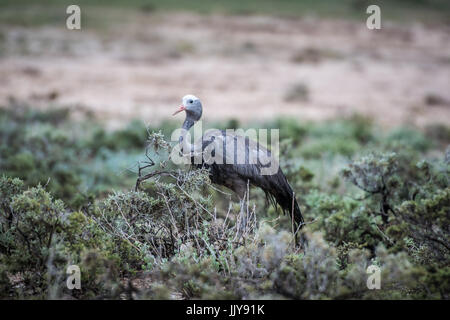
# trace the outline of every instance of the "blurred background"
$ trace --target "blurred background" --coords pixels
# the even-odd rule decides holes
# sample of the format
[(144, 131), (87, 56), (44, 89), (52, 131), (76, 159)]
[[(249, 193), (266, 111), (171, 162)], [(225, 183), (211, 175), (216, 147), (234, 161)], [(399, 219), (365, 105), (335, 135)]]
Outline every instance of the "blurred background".
[[(341, 1), (284, 0), (278, 1), (197, 0), (185, 1), (140, 0), (122, 1), (83, 0), (73, 1), (42, 0), (38, 2), (27, 0), (1, 0), (0, 5), (0, 104), (4, 106), (14, 101), (26, 102), (35, 108), (68, 107), (73, 110), (87, 110), (115, 129), (136, 118), (154, 126), (169, 117), (184, 94), (191, 93), (203, 99), (205, 119), (221, 121), (233, 118), (243, 123), (272, 119), (279, 116), (291, 116), (303, 120), (321, 120), (357, 114), (369, 117), (381, 125), (390, 127), (407, 123), (422, 127), (435, 122), (450, 124), (450, 2), (443, 0), (404, 0), (382, 1), (349, 0)], [(381, 6), (382, 30), (370, 30), (366, 28), (367, 8), (371, 3)], [(81, 7), (81, 30), (67, 30), (66, 25), (66, 7), (74, 3)]]

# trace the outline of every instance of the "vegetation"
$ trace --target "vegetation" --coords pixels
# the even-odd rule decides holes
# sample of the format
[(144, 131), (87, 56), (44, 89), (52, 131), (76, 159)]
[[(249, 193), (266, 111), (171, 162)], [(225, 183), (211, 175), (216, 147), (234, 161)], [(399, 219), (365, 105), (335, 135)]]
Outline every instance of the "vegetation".
[[(450, 4), (445, 0), (393, 0), (389, 1), (375, 0), (343, 0), (339, 1), (289, 0), (263, 0), (253, 1), (225, 0), (220, 1), (200, 0), (181, 1), (177, 0), (133, 0), (129, 1), (115, 0), (108, 1), (106, 6), (103, 0), (78, 0), (76, 4), (83, 8), (83, 18), (89, 28), (116, 24), (131, 19), (136, 18), (135, 14), (140, 13), (147, 15), (157, 12), (189, 11), (201, 14), (226, 14), (249, 15), (253, 14), (274, 15), (295, 18), (311, 15), (315, 16), (364, 20), (367, 16), (366, 9), (369, 5), (375, 4), (383, 8), (383, 19), (406, 22), (414, 20), (436, 23), (448, 23), (448, 14), (450, 10)], [(65, 25), (65, 16), (61, 14), (73, 2), (66, 0), (42, 0), (38, 4), (30, 0), (3, 0), (0, 4), (0, 19), (4, 24), (13, 25), (35, 26), (52, 24), (57, 25)], [(98, 19), (100, 12), (103, 19)]]
[[(36, 111), (17, 104), (0, 109), (0, 298), (155, 299), (229, 298), (306, 299), (450, 299), (450, 197), (449, 178), (450, 152), (450, 129), (444, 126), (432, 126), (425, 129), (399, 128), (389, 132), (381, 131), (367, 119), (359, 116), (322, 123), (301, 123), (289, 118), (259, 125), (266, 128), (281, 128), (281, 164), (299, 198), (307, 223), (302, 234), (304, 244), (295, 243), (290, 230), (290, 220), (266, 204), (263, 193), (253, 189), (244, 209), (247, 214), (246, 234), (242, 236), (237, 232), (239, 205), (223, 190), (209, 184), (206, 171), (172, 167), (167, 157), (173, 143), (166, 140), (175, 124), (161, 123), (162, 132), (155, 128), (147, 128), (137, 120), (121, 130), (108, 131), (89, 114), (80, 122), (72, 119), (67, 109)], [(137, 162), (145, 166), (145, 147), (154, 164), (143, 172), (165, 172), (141, 183), (138, 191), (133, 191), (138, 171)], [(366, 285), (368, 265), (380, 266), (381, 273), (381, 290), (369, 290)], [(81, 268), (81, 289), (68, 290), (66, 268), (74, 264)], [(241, 127), (237, 121), (230, 120), (229, 127)]]

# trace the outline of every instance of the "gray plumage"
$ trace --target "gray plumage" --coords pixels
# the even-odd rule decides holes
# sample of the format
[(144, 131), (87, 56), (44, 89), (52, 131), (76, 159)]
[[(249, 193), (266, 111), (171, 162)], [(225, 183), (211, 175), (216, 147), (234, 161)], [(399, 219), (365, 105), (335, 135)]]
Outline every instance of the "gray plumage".
[[(183, 132), (180, 136), (179, 141), (186, 148), (191, 156), (191, 162), (195, 167), (209, 169), (210, 178), (213, 183), (227, 187), (236, 193), (243, 200), (247, 190), (247, 184), (261, 188), (265, 193), (269, 202), (275, 206), (279, 205), (284, 213), (293, 214), (293, 219), (297, 227), (301, 228), (304, 222), (298, 203), (294, 196), (294, 192), (278, 164), (274, 163), (277, 172), (269, 176), (261, 174), (262, 169), (271, 165), (265, 161), (261, 163), (260, 159), (270, 159), (274, 161), (269, 150), (247, 137), (237, 135), (221, 130), (209, 132), (202, 136), (201, 140), (192, 145), (184, 139), (184, 135), (202, 116), (202, 105), (200, 100), (192, 95), (185, 95), (182, 100), (182, 104), (175, 114), (182, 111), (186, 111), (186, 118), (182, 126)], [(216, 152), (223, 157), (222, 163), (211, 161), (205, 157), (206, 150), (212, 157), (216, 157)], [(195, 155), (200, 154), (200, 160), (195, 161)], [(231, 146), (235, 150), (226, 150)]]

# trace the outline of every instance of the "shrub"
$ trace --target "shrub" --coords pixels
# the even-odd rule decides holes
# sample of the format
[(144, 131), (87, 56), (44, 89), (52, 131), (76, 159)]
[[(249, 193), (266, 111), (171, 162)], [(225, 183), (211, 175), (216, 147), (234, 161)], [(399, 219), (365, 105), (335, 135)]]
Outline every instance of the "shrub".
[[(289, 218), (278, 214), (273, 207), (264, 206), (264, 192), (252, 191), (243, 208), (231, 204), (219, 188), (211, 187), (206, 170), (175, 169), (166, 161), (172, 145), (164, 139), (168, 132), (151, 133), (147, 138), (147, 159), (143, 160), (141, 147), (145, 142), (145, 128), (137, 123), (116, 131), (108, 131), (93, 122), (85, 126), (69, 119), (67, 112), (34, 112), (19, 108), (15, 110), (0, 110), (0, 246), (0, 298), (101, 299), (190, 299), (194, 298), (249, 299), (370, 299), (449, 298), (449, 233), (450, 191), (448, 183), (449, 148), (443, 157), (440, 149), (445, 143), (444, 135), (428, 132), (426, 136), (412, 128), (387, 133), (377, 132), (368, 120), (357, 116), (323, 124), (300, 124), (293, 119), (275, 121), (267, 126), (281, 128), (282, 167), (299, 198), (307, 226), (300, 235), (301, 243), (296, 243), (289, 229)], [(66, 267), (73, 264), (80, 266), (82, 289), (69, 290), (66, 286)], [(377, 265), (381, 271), (381, 290), (367, 290), (367, 269), (368, 265)], [(138, 159), (138, 181), (135, 191), (130, 191), (137, 173), (116, 174)]]

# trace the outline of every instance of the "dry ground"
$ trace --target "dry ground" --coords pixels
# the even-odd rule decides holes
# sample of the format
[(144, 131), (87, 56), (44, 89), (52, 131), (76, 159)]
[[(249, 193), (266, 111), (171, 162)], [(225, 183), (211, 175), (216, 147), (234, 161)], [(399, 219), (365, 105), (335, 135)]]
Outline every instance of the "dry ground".
[(421, 125), (438, 122), (450, 125), (450, 26), (431, 27), (413, 23), (398, 25), (383, 22), (382, 30), (372, 31), (365, 28), (365, 21), (347, 21), (310, 18), (292, 19), (256, 16), (199, 15), (187, 13), (139, 14), (132, 23), (120, 24), (102, 30), (86, 28), (80, 31), (69, 31), (64, 28), (42, 27), (32, 29), (2, 26), (1, 32), (3, 36), (0, 59), (0, 103), (5, 105), (10, 98), (28, 101), (34, 105), (65, 105), (92, 110), (102, 118), (115, 125), (132, 118), (139, 118), (149, 123), (169, 117), (184, 94), (193, 93), (203, 100), (205, 118), (217, 120), (233, 117), (245, 122), (287, 115), (302, 119), (318, 120), (356, 113), (364, 114), (388, 126), (406, 122)]

